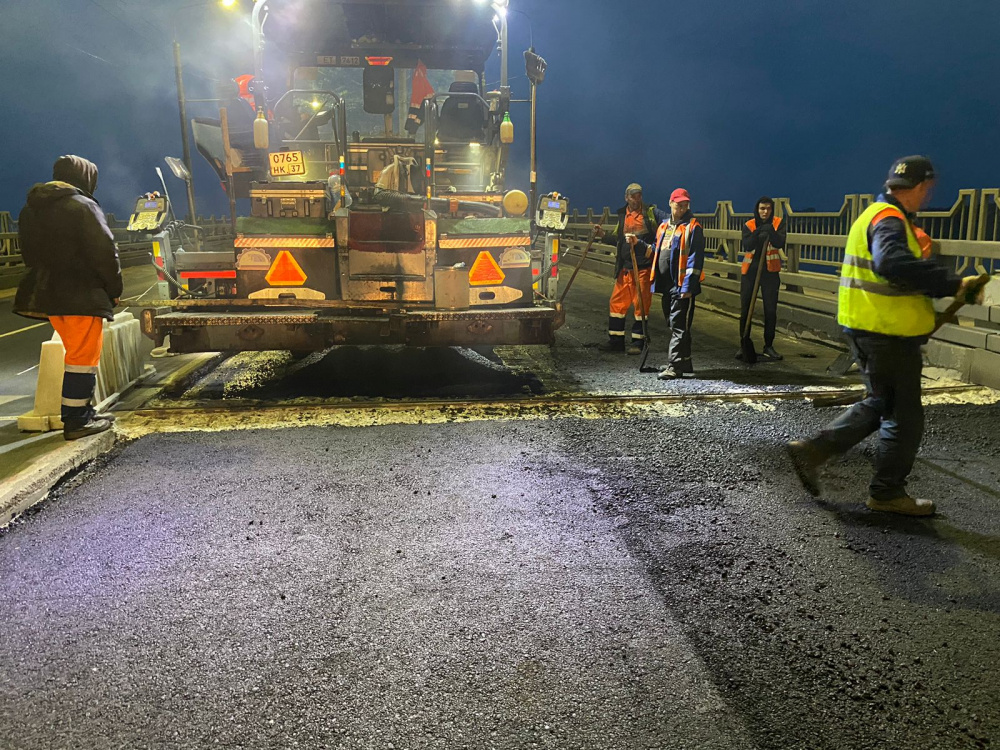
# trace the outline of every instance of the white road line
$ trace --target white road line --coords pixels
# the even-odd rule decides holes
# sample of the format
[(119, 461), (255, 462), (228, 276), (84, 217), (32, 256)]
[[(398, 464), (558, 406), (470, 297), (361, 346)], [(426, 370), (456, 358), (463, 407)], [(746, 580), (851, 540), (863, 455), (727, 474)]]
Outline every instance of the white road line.
[(6, 333), (0, 334), (0, 338), (2, 338), (20, 333), (40, 327), (49, 325), (49, 322), (44, 322)]
[(39, 367), (39, 365), (35, 365), (33, 366), (18, 373), (17, 372), (17, 376), (20, 376), (25, 374)]
[(54, 431), (52, 432), (44, 433), (40, 435), (34, 436), (6, 446), (0, 447), (0, 455), (42, 440), (56, 436), (61, 436), (63, 431)]

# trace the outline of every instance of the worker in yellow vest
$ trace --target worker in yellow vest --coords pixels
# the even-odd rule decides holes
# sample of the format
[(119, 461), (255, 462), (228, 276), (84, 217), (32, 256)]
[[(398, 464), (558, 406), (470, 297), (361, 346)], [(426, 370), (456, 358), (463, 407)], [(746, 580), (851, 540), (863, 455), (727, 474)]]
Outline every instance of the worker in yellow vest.
[(983, 292), (975, 277), (960, 279), (932, 258), (925, 258), (911, 219), (928, 201), (936, 178), (931, 162), (921, 155), (897, 159), (890, 168), (885, 191), (854, 223), (849, 233), (839, 287), (838, 323), (843, 327), (867, 387), (866, 398), (809, 439), (790, 442), (786, 447), (799, 478), (810, 495), (820, 495), (818, 472), (824, 461), (853, 447), (878, 430), (878, 444), (867, 506), (873, 510), (923, 517), (935, 513), (933, 501), (913, 498), (907, 493), (906, 483), (922, 439), (924, 418), (921, 396), (922, 347), (936, 325), (932, 299), (964, 295), (979, 303)]

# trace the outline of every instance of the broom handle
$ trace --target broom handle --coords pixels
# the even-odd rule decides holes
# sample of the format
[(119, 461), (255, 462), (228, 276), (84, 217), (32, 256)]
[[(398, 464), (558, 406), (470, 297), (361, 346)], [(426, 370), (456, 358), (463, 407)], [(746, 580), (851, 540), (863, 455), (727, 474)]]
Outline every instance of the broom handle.
[(596, 233), (592, 229), (590, 239), (583, 253), (559, 299), (559, 304), (562, 304), (566, 296), (589, 253), (596, 238)]
[(749, 338), (756, 301), (759, 290), (760, 282), (764, 264), (766, 261), (767, 252), (770, 247), (770, 242), (766, 241), (762, 250), (763, 255), (759, 258), (758, 268), (753, 287), (753, 292), (743, 333), (743, 339)]
[(932, 336), (936, 333), (946, 324), (954, 320), (958, 311), (967, 304), (970, 304), (970, 297), (974, 299), (979, 290), (989, 282), (991, 277), (986, 273), (978, 277), (977, 284), (974, 289), (970, 290), (968, 294), (961, 297), (956, 297), (944, 312), (937, 319), (933, 330), (930, 335)]

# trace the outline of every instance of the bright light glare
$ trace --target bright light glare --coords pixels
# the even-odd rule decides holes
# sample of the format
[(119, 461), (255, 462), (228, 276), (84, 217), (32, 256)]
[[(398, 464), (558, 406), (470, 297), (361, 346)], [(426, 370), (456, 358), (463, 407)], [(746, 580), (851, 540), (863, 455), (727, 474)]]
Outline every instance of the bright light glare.
[(231, 8), (236, 4), (236, 0), (221, 0), (221, 3), (222, 7), (227, 8)]
[(319, 109), (321, 105), (321, 104), (318, 100), (314, 100), (310, 103), (313, 109)]

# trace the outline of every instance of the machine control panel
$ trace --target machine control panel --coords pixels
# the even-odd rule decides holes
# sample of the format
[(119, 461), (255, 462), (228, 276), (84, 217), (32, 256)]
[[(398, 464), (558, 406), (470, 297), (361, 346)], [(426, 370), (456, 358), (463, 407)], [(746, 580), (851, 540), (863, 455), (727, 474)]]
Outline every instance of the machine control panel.
[(139, 197), (132, 215), (127, 226), (128, 231), (155, 233), (161, 230), (167, 221), (169, 213), (167, 199), (158, 193), (148, 193)]
[(537, 207), (536, 225), (541, 228), (558, 232), (566, 229), (569, 219), (569, 203), (567, 199), (558, 193), (554, 192), (542, 196)]

